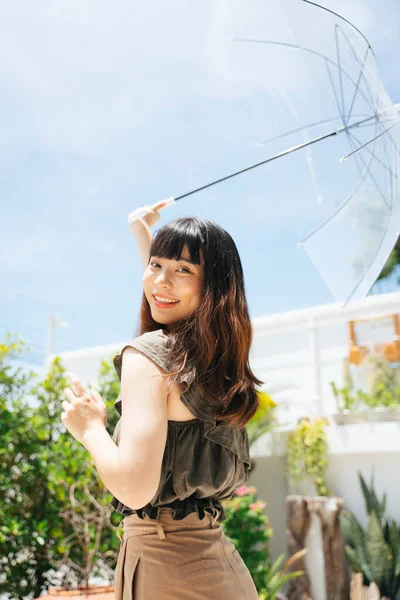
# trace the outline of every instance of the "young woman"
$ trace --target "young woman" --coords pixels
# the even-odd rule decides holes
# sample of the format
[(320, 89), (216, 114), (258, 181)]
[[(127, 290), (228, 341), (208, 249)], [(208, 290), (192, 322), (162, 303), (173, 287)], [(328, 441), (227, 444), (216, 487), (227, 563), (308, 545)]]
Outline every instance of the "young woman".
[(111, 440), (98, 424), (94, 426), (87, 414), (100, 412), (101, 397), (94, 391), (91, 401), (78, 380), (73, 381), (83, 398), (73, 399), (74, 407), (80, 401), (86, 412), (86, 428), (80, 429), (82, 442), (92, 455), (100, 477), (113, 496), (112, 506), (125, 517), (122, 522), (124, 531), (115, 572), (116, 600), (259, 600), (256, 588), (244, 561), (223, 532), (220, 523), (226, 518), (221, 503), (247, 482), (250, 468), (249, 445), (245, 425), (256, 412), (258, 405), (256, 386), (262, 383), (250, 370), (249, 359), (252, 331), (245, 294), (242, 267), (235, 243), (226, 231), (212, 222), (198, 218), (180, 218), (161, 227), (153, 241), (150, 228), (159, 218), (156, 204), (145, 217), (134, 222), (130, 227), (136, 239), (144, 269), (140, 333), (115, 356), (114, 364), (121, 381), (121, 393), (114, 405), (121, 416)]

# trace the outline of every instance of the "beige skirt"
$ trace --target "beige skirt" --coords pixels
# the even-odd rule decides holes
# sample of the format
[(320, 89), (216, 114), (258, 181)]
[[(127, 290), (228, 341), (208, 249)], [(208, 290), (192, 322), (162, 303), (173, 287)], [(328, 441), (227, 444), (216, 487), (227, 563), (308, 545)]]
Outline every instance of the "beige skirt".
[(191, 513), (182, 520), (173, 520), (171, 510), (167, 508), (160, 511), (159, 519), (141, 519), (135, 514), (124, 518), (121, 523), (124, 529), (115, 572), (115, 600), (259, 600), (258, 594), (249, 570), (233, 544), (226, 537), (220, 524), (217, 520), (219, 515), (213, 516), (208, 513), (201, 521), (197, 513)]

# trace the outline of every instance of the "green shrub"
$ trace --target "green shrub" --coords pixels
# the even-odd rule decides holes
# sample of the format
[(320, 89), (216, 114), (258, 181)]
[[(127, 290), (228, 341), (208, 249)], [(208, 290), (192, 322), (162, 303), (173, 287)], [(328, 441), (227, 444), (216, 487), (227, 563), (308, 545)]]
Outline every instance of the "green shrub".
[(257, 500), (255, 487), (243, 486), (237, 490), (232, 498), (222, 502), (227, 519), (220, 524), (226, 536), (235, 546), (249, 570), (259, 592), (261, 587), (271, 565), (268, 543), (273, 534), (268, 517), (262, 512), (266, 505), (263, 501)]
[(280, 568), (284, 557), (283, 553), (272, 565), (269, 550), (269, 540), (273, 535), (273, 531), (270, 525), (268, 517), (262, 512), (267, 503), (257, 499), (255, 486), (243, 486), (237, 490), (234, 497), (222, 503), (227, 519), (221, 523), (224, 533), (235, 546), (249, 570), (262, 600), (274, 600), (285, 583), (290, 579), (302, 574), (302, 572), (286, 572), (290, 565), (306, 552), (304, 550), (292, 557)]
[[(56, 573), (64, 578), (57, 585), (67, 586), (85, 582), (90, 575), (95, 576), (107, 571), (111, 582), (120, 543), (116, 534), (121, 517), (109, 505), (111, 497), (99, 479), (89, 453), (65, 429), (61, 421), (62, 402), (65, 398), (63, 391), (68, 385), (60, 359), (56, 357), (42, 381), (34, 381), (39, 376), (32, 372), (27, 374), (12, 365), (12, 359), (26, 350), (24, 342), (13, 342), (10, 336), (0, 345), (0, 495), (0, 596), (4, 594), (14, 600), (29, 600), (39, 596), (55, 583), (53, 570), (62, 564), (68, 568)], [(98, 380), (100, 392), (111, 408), (120, 386), (111, 362), (103, 361)], [(108, 427), (112, 430), (117, 417), (116, 411), (111, 411)], [(104, 518), (100, 527), (95, 520), (100, 511)]]

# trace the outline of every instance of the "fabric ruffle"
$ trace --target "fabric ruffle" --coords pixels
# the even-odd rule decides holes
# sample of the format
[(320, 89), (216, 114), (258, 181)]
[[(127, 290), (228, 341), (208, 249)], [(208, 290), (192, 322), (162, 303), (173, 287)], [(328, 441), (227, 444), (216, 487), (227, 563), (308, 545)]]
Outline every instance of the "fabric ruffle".
[(118, 354), (114, 356), (113, 363), (119, 379), (121, 380), (122, 358), (124, 350), (128, 347), (133, 347), (146, 355), (161, 368), (168, 371), (169, 365), (169, 352), (167, 348), (168, 333), (165, 329), (160, 329), (155, 331), (147, 332), (135, 338), (124, 346)]
[(243, 428), (239, 430), (234, 429), (230, 426), (222, 422), (218, 422), (218, 424), (214, 418), (214, 422), (208, 422), (204, 424), (204, 436), (208, 439), (222, 446), (235, 453), (242, 462), (246, 464), (248, 470), (251, 470), (251, 462), (249, 450), (249, 444), (247, 430)]
[(166, 508), (173, 509), (173, 520), (182, 520), (191, 513), (196, 512), (201, 520), (205, 517), (205, 512), (211, 513), (214, 517), (217, 515), (217, 508), (220, 513), (218, 522), (226, 521), (226, 515), (220, 502), (207, 498), (199, 498), (192, 496), (182, 500), (178, 499), (170, 503), (158, 506), (154, 506), (149, 504), (140, 509), (130, 509), (120, 502), (115, 498), (112, 499), (111, 504), (117, 512), (126, 516), (136, 513), (140, 519), (145, 519), (145, 514), (149, 518), (158, 520), (161, 509)]

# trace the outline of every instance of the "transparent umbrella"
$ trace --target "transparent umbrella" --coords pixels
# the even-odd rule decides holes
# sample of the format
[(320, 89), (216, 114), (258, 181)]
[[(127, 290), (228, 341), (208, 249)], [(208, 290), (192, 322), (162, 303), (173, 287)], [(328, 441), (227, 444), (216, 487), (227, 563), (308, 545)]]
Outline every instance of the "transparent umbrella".
[[(202, 4), (202, 11), (191, 16), (197, 20), (197, 36), (188, 40), (189, 14), (180, 15), (179, 25), (185, 45), (178, 59), (175, 44), (171, 54), (166, 47), (166, 55), (179, 66), (177, 77), (179, 123), (170, 149), (183, 159), (184, 150), (197, 165), (181, 182), (187, 188), (167, 200), (171, 204), (215, 186), (222, 187), (231, 179), (241, 180), (242, 201), (236, 205), (238, 212), (245, 210), (247, 196), (264, 203), (284, 203), (298, 239), (336, 299), (346, 304), (365, 297), (379, 275), (399, 235), (400, 221), (399, 188), (399, 105), (393, 105), (381, 82), (371, 46), (356, 26), (335, 13), (307, 0), (229, 1), (216, 0)], [(179, 2), (173, 2), (174, 9), (165, 18), (175, 33)], [(276, 193), (271, 201), (271, 181)], [(164, 120), (169, 115), (161, 108)]]

